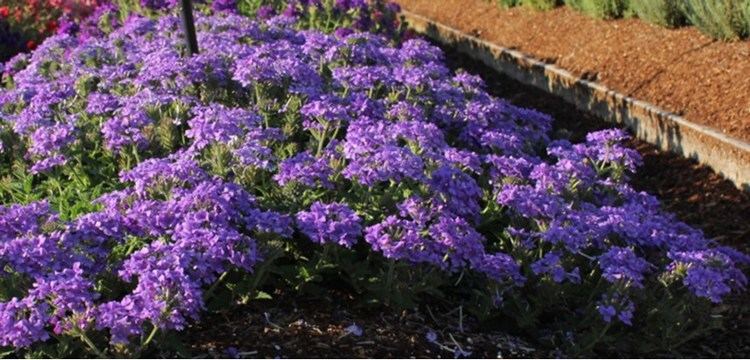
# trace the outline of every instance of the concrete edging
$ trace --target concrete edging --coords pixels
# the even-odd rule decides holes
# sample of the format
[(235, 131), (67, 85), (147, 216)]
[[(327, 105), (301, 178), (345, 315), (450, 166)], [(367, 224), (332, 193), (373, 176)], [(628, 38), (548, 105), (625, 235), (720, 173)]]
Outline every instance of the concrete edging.
[(580, 78), (559, 67), (539, 61), (520, 52), (485, 41), (456, 29), (403, 9), (402, 14), (412, 29), (441, 43), (453, 46), (459, 51), (522, 83), (533, 86), (560, 97), (584, 111), (590, 112), (606, 121), (626, 126), (640, 139), (655, 145), (661, 149), (694, 159), (708, 166), (741, 189), (750, 192), (750, 143), (727, 136), (712, 128), (691, 122), (680, 116), (643, 101), (624, 95), (597, 83)]

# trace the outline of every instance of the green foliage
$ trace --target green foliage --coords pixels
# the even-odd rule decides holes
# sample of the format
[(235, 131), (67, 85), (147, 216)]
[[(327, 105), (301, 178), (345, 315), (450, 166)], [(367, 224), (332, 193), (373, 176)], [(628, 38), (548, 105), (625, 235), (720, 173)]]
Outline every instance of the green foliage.
[(522, 5), (532, 8), (536, 10), (544, 10), (542, 11), (550, 10), (554, 8), (560, 4), (557, 0), (521, 0)]
[(497, 0), (498, 5), (502, 7), (503, 8), (509, 8), (521, 5), (521, 0)]
[(750, 0), (746, 0), (744, 5), (743, 14), (743, 19), (745, 27), (745, 34), (746, 36), (750, 36)]
[(622, 17), (627, 7), (627, 0), (565, 0), (565, 4), (592, 17), (604, 19), (610, 19)]
[(556, 7), (562, 3), (558, 0), (496, 0), (498, 5), (503, 8), (509, 8), (519, 6), (525, 6), (537, 10), (543, 11), (550, 10)]
[(732, 40), (737, 39), (748, 34), (747, 21), (743, 17), (747, 18), (747, 14), (748, 0), (685, 0), (682, 4), (683, 11), (688, 20), (706, 34), (716, 39), (727, 40)]
[[(305, 2), (291, 2), (287, 0), (237, 0), (237, 6), (239, 13), (250, 17), (256, 17), (258, 12), (261, 8), (273, 10), (276, 15), (293, 8), (298, 13), (297, 29), (314, 29), (329, 33), (341, 28), (355, 28), (361, 30), (362, 20), (366, 19), (370, 26), (367, 31), (383, 34), (394, 40), (398, 41), (406, 30), (406, 24), (400, 16), (388, 9), (388, 1), (380, 0), (367, 1), (368, 11), (363, 11), (354, 7), (343, 12), (336, 8), (336, 0), (321, 0), (317, 6), (305, 5)], [(500, 0), (505, 3), (515, 3), (521, 0)], [(390, 28), (384, 24), (395, 24), (395, 28)]]
[(685, 19), (680, 7), (680, 0), (630, 0), (630, 9), (640, 18), (654, 24), (670, 28), (677, 27), (685, 23)]
[[(596, 293), (604, 290), (604, 283), (598, 273), (588, 279), (583, 279), (585, 286), (575, 286), (568, 283), (556, 283), (550, 279), (527, 285), (520, 293), (504, 299), (502, 312), (493, 312), (492, 318), (485, 321), (493, 323), (502, 323), (502, 330), (524, 334), (530, 338), (538, 339), (543, 345), (554, 347), (564, 344), (568, 355), (572, 357), (591, 356), (619, 357), (623, 354), (653, 354), (662, 351), (678, 351), (682, 345), (721, 327), (721, 317), (706, 299), (690, 299), (685, 288), (673, 281), (649, 283), (636, 297), (649, 309), (641, 312), (631, 327), (620, 323), (606, 323), (596, 318)], [(575, 309), (586, 310), (591, 315), (572, 321)], [(569, 342), (572, 333), (577, 341)]]

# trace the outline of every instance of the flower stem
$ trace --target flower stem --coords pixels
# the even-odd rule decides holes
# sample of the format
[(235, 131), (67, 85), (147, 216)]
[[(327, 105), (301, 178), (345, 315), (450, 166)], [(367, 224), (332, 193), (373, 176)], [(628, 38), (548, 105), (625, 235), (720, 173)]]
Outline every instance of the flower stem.
[(608, 330), (611, 326), (611, 322), (605, 325), (595, 339), (579, 352), (579, 354), (588, 352), (588, 351), (596, 345), (607, 332)]
[(147, 347), (153, 339), (158, 331), (159, 328), (155, 325), (153, 325), (153, 328), (149, 335), (145, 341), (141, 346), (141, 351)]
[(93, 342), (85, 333), (83, 330), (78, 329), (76, 332), (79, 338), (96, 354), (98, 358), (108, 358), (108, 357), (105, 353), (98, 349), (98, 348)]
[(391, 259), (390, 261), (389, 259), (388, 270), (386, 280), (386, 291), (390, 294), (391, 292), (391, 288), (393, 280), (394, 273), (395, 267), (395, 261)]
[(214, 283), (206, 292), (204, 296), (204, 300), (206, 300), (210, 298), (213, 294), (217, 287), (221, 284), (228, 274), (228, 271), (224, 271), (220, 276)]
[(316, 152), (316, 158), (318, 155), (319, 157), (322, 152), (324, 146), (323, 145), (327, 136), (327, 133), (329, 130), (330, 123), (326, 121), (324, 125), (323, 131), (321, 133), (320, 137), (318, 141), (318, 144)]

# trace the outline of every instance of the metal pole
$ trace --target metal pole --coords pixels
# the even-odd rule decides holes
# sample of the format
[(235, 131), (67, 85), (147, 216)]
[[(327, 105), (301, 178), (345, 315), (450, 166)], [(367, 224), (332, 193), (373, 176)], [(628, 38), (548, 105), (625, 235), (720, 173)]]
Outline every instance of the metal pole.
[(195, 28), (193, 16), (192, 4), (192, 0), (181, 0), (182, 8), (182, 14), (184, 29), (186, 37), (187, 44), (191, 55), (196, 55), (199, 51), (197, 41)]

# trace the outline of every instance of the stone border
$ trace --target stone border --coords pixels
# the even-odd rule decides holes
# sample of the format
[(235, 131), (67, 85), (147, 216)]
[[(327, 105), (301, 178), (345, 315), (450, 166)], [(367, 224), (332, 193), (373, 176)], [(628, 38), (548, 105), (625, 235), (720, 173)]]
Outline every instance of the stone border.
[(695, 160), (710, 167), (715, 171), (735, 184), (739, 188), (750, 192), (750, 144), (723, 134), (712, 128), (693, 123), (680, 116), (643, 101), (624, 95), (597, 83), (580, 78), (559, 67), (539, 61), (520, 52), (488, 42), (417, 14), (405, 10), (401, 13), (412, 29), (444, 44), (454, 47), (459, 51), (522, 83), (536, 87), (564, 99), (581, 110), (589, 112), (606, 121), (626, 126), (640, 139), (655, 145), (665, 151), (670, 151)]

